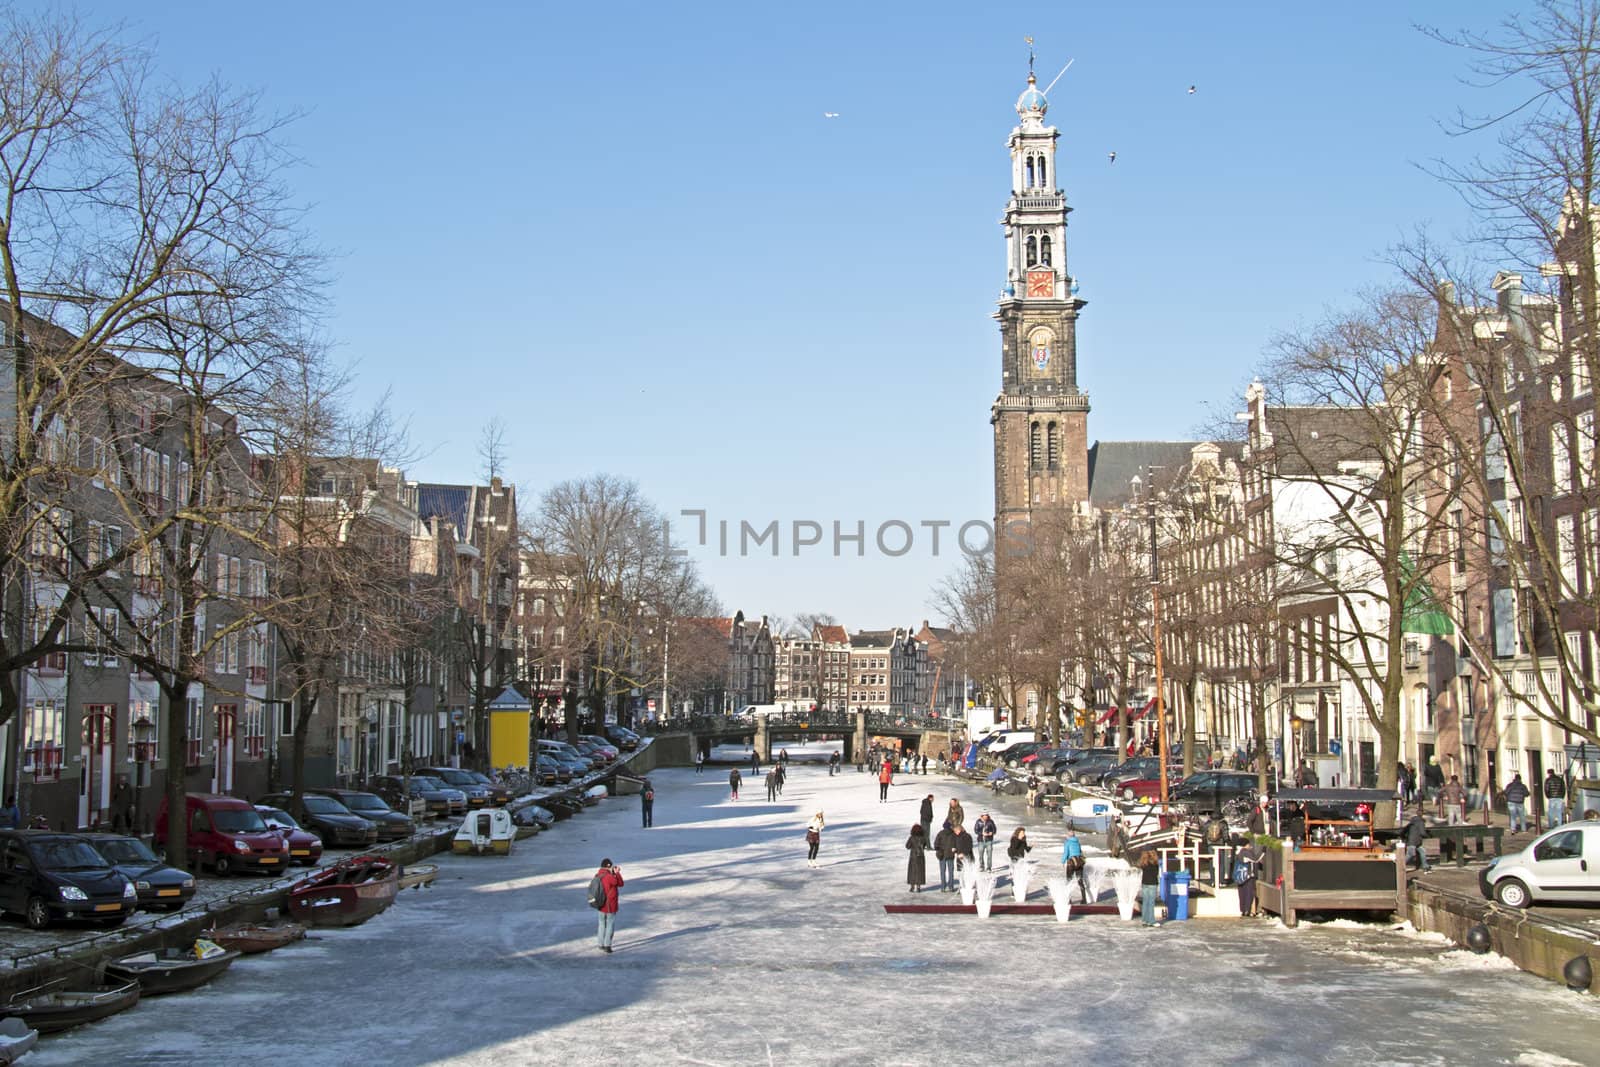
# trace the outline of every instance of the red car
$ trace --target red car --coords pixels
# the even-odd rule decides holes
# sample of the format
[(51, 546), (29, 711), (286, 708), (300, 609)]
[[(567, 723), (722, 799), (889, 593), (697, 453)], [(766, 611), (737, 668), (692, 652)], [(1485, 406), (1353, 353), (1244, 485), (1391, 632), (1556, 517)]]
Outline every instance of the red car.
[[(1118, 785), (1116, 795), (1127, 800), (1160, 801), (1160, 782), (1159, 777), (1124, 781)], [(1169, 776), (1168, 781), (1169, 797), (1171, 792), (1182, 780), (1181, 776)]]
[[(220, 877), (240, 869), (281, 870), (289, 865), (289, 849), (281, 834), (267, 826), (261, 815), (248, 802), (232, 796), (188, 793), (184, 799), (188, 818), (187, 843), (191, 871), (202, 864), (211, 866)], [(163, 798), (157, 818), (153, 843), (158, 850), (166, 843), (167, 801)]]
[(281, 809), (266, 805), (256, 805), (256, 809), (269, 827), (277, 830), (285, 836), (290, 851), (291, 863), (306, 866), (313, 866), (322, 858), (323, 844), (319, 837), (304, 828), (286, 812)]

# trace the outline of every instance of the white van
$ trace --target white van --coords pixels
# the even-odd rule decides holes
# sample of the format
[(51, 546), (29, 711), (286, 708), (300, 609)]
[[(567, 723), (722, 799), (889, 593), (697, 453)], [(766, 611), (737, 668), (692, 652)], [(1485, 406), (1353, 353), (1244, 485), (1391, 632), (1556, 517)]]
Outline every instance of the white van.
[(753, 704), (740, 707), (736, 713), (737, 717), (749, 719), (771, 716), (781, 716), (785, 710), (784, 705), (773, 703), (775, 704)]
[(996, 739), (984, 747), (990, 755), (998, 755), (1014, 745), (1029, 742), (1036, 741), (1034, 730), (1016, 729), (994, 731)]
[(1560, 826), (1546, 832), (1521, 851), (1499, 857), (1480, 873), (1480, 889), (1483, 895), (1508, 907), (1524, 908), (1534, 903), (1569, 901), (1592, 904), (1600, 902), (1600, 821), (1586, 820)]

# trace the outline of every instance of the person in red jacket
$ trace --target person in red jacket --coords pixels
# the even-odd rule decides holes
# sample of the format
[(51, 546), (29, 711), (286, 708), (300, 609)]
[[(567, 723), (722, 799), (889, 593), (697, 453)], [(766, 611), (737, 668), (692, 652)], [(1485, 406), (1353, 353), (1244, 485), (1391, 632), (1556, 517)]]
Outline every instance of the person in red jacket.
[(619, 908), (619, 890), (624, 884), (620, 869), (612, 864), (611, 858), (602, 859), (597, 875), (600, 879), (604, 894), (604, 902), (598, 910), (597, 945), (600, 951), (611, 954), (616, 915)]
[(894, 765), (889, 759), (885, 759), (880, 769), (879, 775), (880, 795), (880, 803), (886, 802), (889, 788), (892, 782), (894, 770)]

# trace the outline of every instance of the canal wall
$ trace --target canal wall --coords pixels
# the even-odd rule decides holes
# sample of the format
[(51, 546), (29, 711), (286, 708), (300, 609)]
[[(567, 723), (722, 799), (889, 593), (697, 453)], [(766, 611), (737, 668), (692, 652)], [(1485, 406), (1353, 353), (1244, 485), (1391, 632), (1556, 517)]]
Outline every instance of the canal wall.
[[(1463, 946), (1468, 944), (1468, 930), (1480, 924), (1489, 930), (1491, 950), (1514, 962), (1520, 969), (1566, 986), (1563, 969), (1574, 957), (1588, 955), (1593, 970), (1600, 973), (1600, 949), (1593, 935), (1579, 927), (1553, 923), (1488, 901), (1411, 882), (1408, 897), (1410, 920), (1418, 930), (1438, 933)], [(1595, 983), (1591, 983), (1590, 992), (1600, 991)]]

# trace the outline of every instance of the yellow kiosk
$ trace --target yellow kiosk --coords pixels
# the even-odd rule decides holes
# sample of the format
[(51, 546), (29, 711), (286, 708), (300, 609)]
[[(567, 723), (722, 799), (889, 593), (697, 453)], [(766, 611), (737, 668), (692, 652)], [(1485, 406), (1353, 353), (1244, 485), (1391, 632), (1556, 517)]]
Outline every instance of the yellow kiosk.
[(487, 705), (489, 720), (489, 751), (491, 765), (497, 768), (510, 766), (525, 767), (529, 765), (531, 702), (514, 688), (508, 686)]

